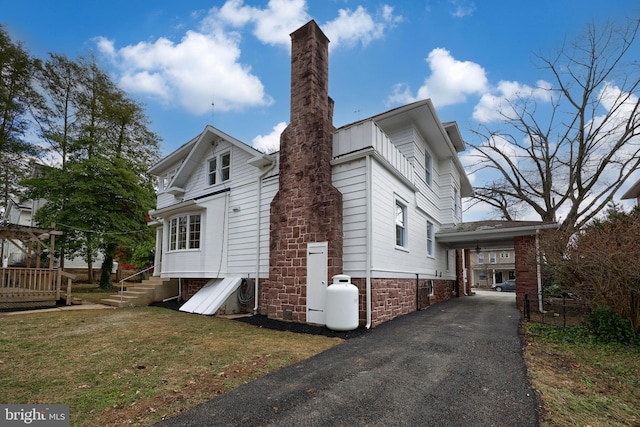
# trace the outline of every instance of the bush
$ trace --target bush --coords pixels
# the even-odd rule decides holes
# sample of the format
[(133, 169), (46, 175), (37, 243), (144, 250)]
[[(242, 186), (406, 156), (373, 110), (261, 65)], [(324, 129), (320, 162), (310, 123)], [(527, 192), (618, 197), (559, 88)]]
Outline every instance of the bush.
[(586, 319), (587, 327), (595, 336), (599, 341), (626, 344), (631, 344), (635, 342), (636, 338), (634, 331), (629, 321), (617, 315), (611, 307), (605, 306), (598, 306), (590, 312)]

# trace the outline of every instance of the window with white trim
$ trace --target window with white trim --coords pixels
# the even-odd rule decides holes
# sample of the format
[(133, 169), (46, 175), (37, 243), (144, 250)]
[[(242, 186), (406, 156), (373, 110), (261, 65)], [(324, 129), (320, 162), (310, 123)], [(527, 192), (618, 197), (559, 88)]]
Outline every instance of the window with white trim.
[(427, 150), (425, 150), (425, 181), (428, 186), (431, 186), (432, 182), (432, 158), (430, 154), (429, 154)]
[(458, 190), (455, 186), (454, 188), (454, 215), (456, 218), (460, 217), (460, 213), (459, 194)]
[(479, 264), (484, 264), (484, 253), (480, 252), (478, 253), (477, 254), (477, 259)]
[(170, 184), (174, 177), (177, 171), (177, 168), (171, 170), (165, 174), (159, 177), (158, 178), (158, 187), (159, 191), (163, 191), (168, 189)]
[(434, 236), (433, 225), (434, 224), (429, 221), (427, 221), (427, 255), (431, 257), (435, 256), (434, 255), (434, 241), (433, 243)]
[(508, 252), (501, 252), (500, 254), (500, 258), (505, 259), (511, 258), (510, 257), (510, 253)]
[(396, 200), (395, 205), (395, 220), (396, 242), (396, 246), (402, 247), (406, 247), (407, 242), (406, 235), (406, 222), (407, 218), (406, 211), (406, 206)]
[(491, 264), (495, 264), (496, 262), (496, 253), (494, 252), (490, 252), (489, 255), (489, 261)]
[(208, 165), (209, 165), (208, 176), (208, 184), (213, 185), (227, 181), (230, 179), (230, 152), (226, 152), (219, 155), (209, 160)]
[(169, 226), (169, 250), (172, 251), (176, 250), (199, 249), (200, 247), (201, 223), (201, 218), (200, 214), (191, 214), (171, 218)]

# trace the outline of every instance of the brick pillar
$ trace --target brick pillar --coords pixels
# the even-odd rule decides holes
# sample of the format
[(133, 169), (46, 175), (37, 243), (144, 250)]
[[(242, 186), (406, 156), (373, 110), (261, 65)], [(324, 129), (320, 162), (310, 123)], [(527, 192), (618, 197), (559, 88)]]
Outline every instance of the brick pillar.
[(535, 262), (536, 236), (520, 236), (514, 238), (515, 260), (516, 290), (516, 304), (522, 312), (524, 305), (524, 297), (526, 292), (538, 292), (537, 267)]
[(342, 273), (343, 234), (342, 229), (342, 194), (332, 185), (331, 170), (334, 126), (332, 122), (333, 102), (328, 95), (328, 40), (314, 20), (292, 33), (291, 96), (291, 119), (280, 140), (279, 189), (270, 206), (270, 270), (267, 306), (268, 316), (272, 318), (306, 322), (306, 269), (307, 243), (328, 241), (328, 277)]

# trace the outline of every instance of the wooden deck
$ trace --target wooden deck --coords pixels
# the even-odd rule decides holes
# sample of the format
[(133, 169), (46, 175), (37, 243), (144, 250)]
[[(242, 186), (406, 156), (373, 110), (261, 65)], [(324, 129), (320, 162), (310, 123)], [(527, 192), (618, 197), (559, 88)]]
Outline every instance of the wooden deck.
[(40, 268), (12, 268), (0, 268), (0, 309), (30, 308), (32, 307), (55, 306), (61, 295), (62, 271), (58, 269)]

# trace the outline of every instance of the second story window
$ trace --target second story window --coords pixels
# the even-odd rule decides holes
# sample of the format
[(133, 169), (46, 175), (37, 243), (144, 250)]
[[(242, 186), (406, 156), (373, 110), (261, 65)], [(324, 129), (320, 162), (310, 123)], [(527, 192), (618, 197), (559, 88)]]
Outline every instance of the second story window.
[(479, 264), (484, 264), (484, 253), (480, 252), (477, 255), (477, 259)]
[(217, 184), (222, 183), (230, 179), (230, 153), (228, 152), (220, 155), (209, 160), (208, 183), (209, 185), (213, 185)]
[(396, 240), (396, 246), (405, 247), (406, 245), (406, 207), (400, 203), (396, 201), (395, 208), (395, 218)]
[(460, 213), (459, 194), (458, 190), (455, 186), (454, 189), (454, 215), (457, 219), (458, 218), (460, 217)]
[(495, 264), (496, 262), (496, 254), (495, 252), (491, 252), (489, 255), (489, 261), (491, 264)]
[(427, 255), (431, 257), (434, 255), (433, 234), (434, 233), (433, 229), (433, 225), (434, 224), (429, 221), (427, 221)]
[(425, 181), (428, 186), (431, 186), (432, 182), (432, 158), (430, 154), (425, 150)]

